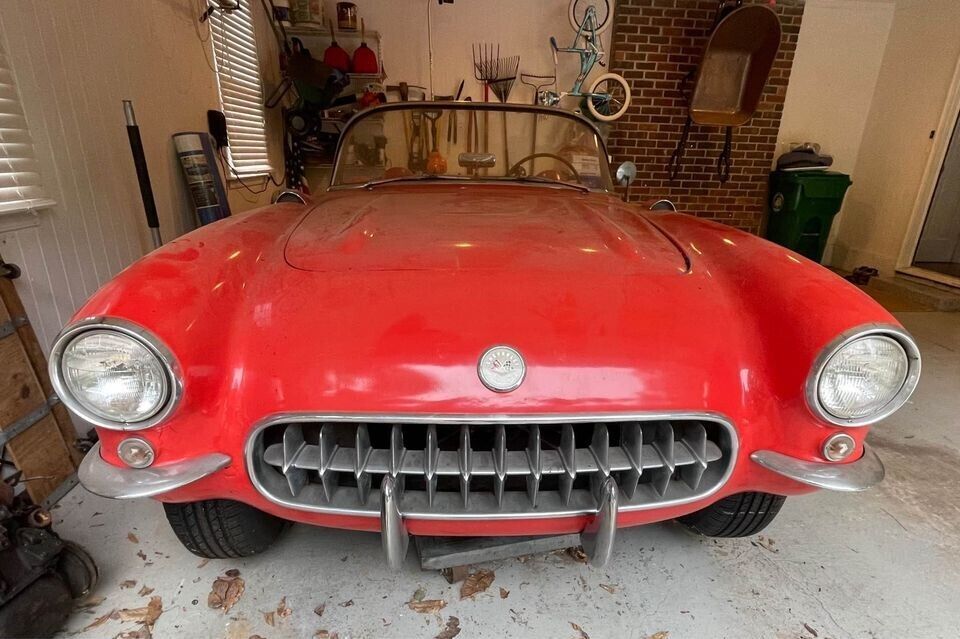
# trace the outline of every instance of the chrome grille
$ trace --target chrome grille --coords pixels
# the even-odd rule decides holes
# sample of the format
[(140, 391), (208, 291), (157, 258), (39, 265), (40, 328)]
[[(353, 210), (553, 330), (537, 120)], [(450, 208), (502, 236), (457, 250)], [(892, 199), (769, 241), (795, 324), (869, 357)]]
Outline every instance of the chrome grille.
[(438, 416), (418, 418), (353, 416), (334, 418), (280, 417), (257, 429), (248, 444), (248, 467), (256, 487), (272, 501), (298, 509), (345, 514), (379, 515), (379, 486), (384, 476), (396, 477), (402, 489), (400, 505), (402, 515), (426, 518), (458, 517), (549, 516), (596, 512), (598, 492), (605, 478), (613, 476), (620, 490), (620, 510), (657, 507), (698, 499), (715, 491), (729, 476), (735, 455), (736, 436), (731, 424), (714, 416), (680, 417), (615, 416), (511, 417), (496, 419)]

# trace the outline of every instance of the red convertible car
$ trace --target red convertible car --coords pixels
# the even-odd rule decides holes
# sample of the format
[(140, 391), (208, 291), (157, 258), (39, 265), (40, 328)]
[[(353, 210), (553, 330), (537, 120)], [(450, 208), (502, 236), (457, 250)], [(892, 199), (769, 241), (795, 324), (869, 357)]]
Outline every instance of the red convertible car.
[[(271, 206), (225, 219), (170, 242), (120, 273), (81, 308), (53, 345), (50, 368), (60, 398), (76, 415), (96, 426), (100, 440), (81, 465), (80, 479), (91, 492), (115, 498), (154, 497), (162, 502), (174, 532), (191, 552), (212, 558), (249, 555), (268, 547), (288, 521), (381, 533), (389, 566), (401, 566), (411, 536), (500, 536), (580, 533), (594, 563), (607, 561), (618, 528), (677, 518), (704, 535), (741, 536), (758, 532), (774, 518), (786, 497), (821, 489), (859, 491), (883, 479), (883, 466), (864, 439), (869, 426), (897, 410), (916, 388), (921, 362), (915, 342), (888, 312), (843, 279), (788, 250), (732, 228), (654, 206), (625, 203), (615, 192), (604, 142), (592, 123), (574, 114), (546, 107), (437, 102), (390, 104), (365, 111), (346, 125), (329, 189), (313, 203), (288, 192)], [(614, 173), (625, 184), (636, 174), (628, 163)]]

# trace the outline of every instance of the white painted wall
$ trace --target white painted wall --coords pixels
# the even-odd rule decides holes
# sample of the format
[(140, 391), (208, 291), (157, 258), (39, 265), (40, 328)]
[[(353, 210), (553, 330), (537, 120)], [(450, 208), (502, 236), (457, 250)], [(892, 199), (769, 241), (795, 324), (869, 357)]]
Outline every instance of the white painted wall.
[(819, 142), (825, 152), (834, 156), (833, 170), (851, 173), (855, 167), (866, 120), (864, 114), (869, 112), (894, 14), (894, 3), (865, 0), (807, 0), (785, 101), (777, 145), (777, 155), (788, 151), (791, 143)]
[[(897, 0), (892, 24), (870, 109), (867, 115), (853, 176), (854, 183), (847, 195), (842, 216), (836, 229), (832, 264), (846, 270), (865, 264), (878, 267), (883, 275), (892, 275), (908, 229), (933, 143), (929, 136), (938, 126), (960, 53), (960, 3), (955, 0)], [(936, 131), (938, 136), (950, 136), (948, 129)]]
[[(821, 144), (822, 151), (834, 157), (833, 170), (853, 175), (857, 161), (869, 110), (872, 102), (894, 14), (894, 2), (871, 0), (808, 0), (805, 7), (778, 137), (776, 156), (788, 151), (793, 143), (815, 142)], [(833, 230), (824, 255), (824, 263), (830, 263), (834, 236), (844, 214), (842, 209), (834, 222)]]
[[(215, 79), (207, 60), (213, 58), (208, 45), (200, 42), (194, 25), (197, 3), (192, 0), (102, 0), (94, 3), (81, 0), (4, 0), (0, 5), (0, 24), (4, 45), (15, 72), (47, 193), (58, 205), (39, 212), (36, 218), (0, 219), (0, 252), (6, 260), (20, 265), (25, 273), (16, 283), (42, 345), (47, 347), (66, 320), (99, 286), (150, 248), (120, 100), (134, 100), (161, 222), (161, 233), (166, 241), (194, 227), (192, 210), (170, 136), (177, 131), (206, 130), (206, 110), (219, 107)], [(258, 40), (266, 47), (265, 74), (276, 83), (275, 47), (264, 22), (258, 25)], [(236, 212), (266, 201), (270, 191), (256, 198), (243, 191), (231, 191), (230, 204)], [(278, 176), (284, 165), (277, 135), (270, 157)]]

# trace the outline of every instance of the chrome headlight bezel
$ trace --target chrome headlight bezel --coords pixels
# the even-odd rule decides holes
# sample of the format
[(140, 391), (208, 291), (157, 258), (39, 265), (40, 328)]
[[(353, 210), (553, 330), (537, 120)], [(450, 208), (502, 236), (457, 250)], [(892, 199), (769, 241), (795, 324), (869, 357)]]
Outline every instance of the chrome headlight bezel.
[[(869, 324), (851, 329), (842, 333), (825, 347), (816, 358), (806, 382), (805, 393), (807, 405), (816, 416), (834, 425), (849, 427), (864, 426), (878, 422), (897, 411), (907, 401), (914, 391), (919, 380), (921, 365), (920, 353), (915, 341), (910, 334), (897, 326), (882, 324)], [(892, 398), (879, 410), (869, 415), (848, 419), (836, 416), (829, 411), (820, 403), (819, 388), (822, 375), (828, 363), (842, 348), (856, 341), (868, 337), (883, 337), (895, 341), (903, 350), (907, 357), (907, 372), (904, 382)]]
[[(112, 430), (125, 431), (136, 431), (154, 426), (165, 420), (177, 406), (182, 396), (182, 377), (178, 363), (170, 350), (157, 338), (144, 328), (126, 320), (115, 318), (97, 317), (80, 321), (65, 328), (57, 337), (51, 349), (48, 368), (51, 383), (61, 402), (72, 412), (93, 425)], [(93, 331), (118, 333), (135, 341), (148, 350), (161, 364), (165, 375), (166, 389), (165, 397), (158, 409), (145, 419), (126, 422), (109, 420), (87, 409), (73, 396), (64, 379), (62, 367), (62, 361), (65, 350), (76, 338)]]

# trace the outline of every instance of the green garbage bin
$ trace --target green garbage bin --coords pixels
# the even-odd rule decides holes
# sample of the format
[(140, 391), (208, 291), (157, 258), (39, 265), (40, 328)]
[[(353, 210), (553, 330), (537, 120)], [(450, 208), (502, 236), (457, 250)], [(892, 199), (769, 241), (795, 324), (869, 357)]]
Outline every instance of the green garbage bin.
[(841, 207), (845, 193), (852, 182), (849, 176), (840, 172), (818, 171), (773, 171), (770, 176), (769, 203), (768, 239), (801, 254), (814, 261), (820, 263), (833, 219)]

